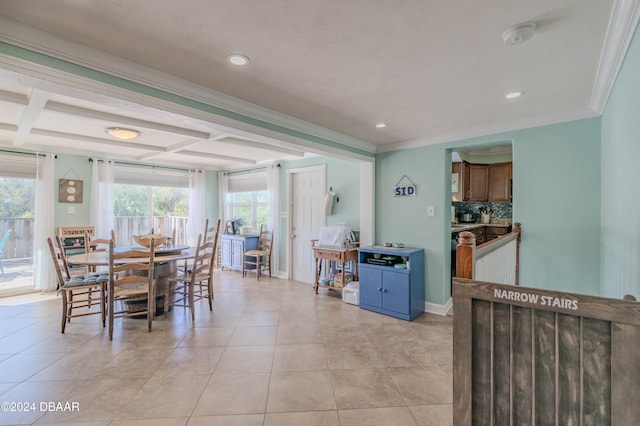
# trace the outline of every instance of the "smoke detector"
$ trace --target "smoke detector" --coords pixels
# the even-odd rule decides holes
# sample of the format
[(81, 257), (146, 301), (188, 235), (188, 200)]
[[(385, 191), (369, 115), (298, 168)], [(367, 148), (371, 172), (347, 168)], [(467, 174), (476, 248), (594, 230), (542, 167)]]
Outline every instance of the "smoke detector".
[(536, 26), (535, 22), (528, 22), (524, 23), (518, 24), (506, 29), (502, 34), (502, 38), (505, 44), (510, 45), (515, 45), (523, 43), (533, 37)]

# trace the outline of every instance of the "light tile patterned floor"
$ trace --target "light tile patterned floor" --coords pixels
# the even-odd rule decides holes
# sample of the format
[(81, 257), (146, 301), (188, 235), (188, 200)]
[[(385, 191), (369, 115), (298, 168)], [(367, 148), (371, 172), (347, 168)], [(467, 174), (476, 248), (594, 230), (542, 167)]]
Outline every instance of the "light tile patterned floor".
[[(366, 311), (345, 303), (335, 294), (322, 289), (316, 296), (310, 285), (267, 277), (258, 282), (252, 276), (242, 279), (238, 272), (216, 272), (214, 311), (210, 312), (205, 301), (196, 305), (196, 322), (192, 325), (187, 309), (180, 308), (154, 321), (152, 333), (147, 333), (145, 320), (119, 320), (111, 343), (97, 316), (75, 318), (61, 335), (59, 328), (61, 300), (34, 296), (38, 302), (17, 304), (0, 303), (0, 402), (14, 402), (16, 411), (0, 411), (0, 424), (173, 425), (346, 425), (452, 425), (452, 318), (426, 314), (410, 322)], [(79, 403), (76, 411), (42, 411), (41, 402)]]

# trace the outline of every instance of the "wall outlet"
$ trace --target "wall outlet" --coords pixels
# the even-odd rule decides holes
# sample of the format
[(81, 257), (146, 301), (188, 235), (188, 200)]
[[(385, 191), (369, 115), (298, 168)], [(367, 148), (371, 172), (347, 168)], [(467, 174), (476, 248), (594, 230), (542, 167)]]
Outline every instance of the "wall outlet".
[(67, 209), (68, 214), (75, 214), (75, 206), (68, 206), (68, 211)]
[(435, 217), (435, 206), (428, 206), (427, 209), (427, 216), (433, 217), (434, 215)]

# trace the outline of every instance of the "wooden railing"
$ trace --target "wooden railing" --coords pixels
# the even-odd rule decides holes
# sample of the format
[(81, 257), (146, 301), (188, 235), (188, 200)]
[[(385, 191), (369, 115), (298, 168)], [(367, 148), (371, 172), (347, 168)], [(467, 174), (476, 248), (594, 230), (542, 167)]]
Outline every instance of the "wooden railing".
[(33, 253), (33, 219), (23, 219), (18, 218), (14, 219), (0, 219), (0, 240), (10, 228), (12, 231), (2, 251), (5, 259), (28, 258), (32, 257)]
[(115, 216), (115, 229), (117, 245), (131, 245), (135, 243), (132, 237), (134, 235), (143, 235), (148, 233), (153, 229), (154, 233), (172, 236), (174, 228), (176, 232), (176, 239), (175, 243), (182, 244), (186, 244), (187, 234), (187, 217), (169, 216), (157, 216), (153, 218), (153, 224), (149, 226), (149, 221), (147, 217), (130, 216)]
[(490, 425), (636, 425), (640, 415), (640, 303), (629, 301), (498, 284), (455, 278), (453, 284), (454, 316), (453, 339), (453, 424), (459, 426)]
[(456, 277), (463, 278), (506, 284), (519, 285), (519, 246), (521, 238), (521, 223), (515, 222), (511, 233), (490, 241), (479, 246), (475, 246), (475, 237), (471, 232), (465, 231), (460, 233), (456, 253)]
[[(157, 216), (153, 218), (153, 223), (150, 227), (147, 217), (127, 216), (120, 216), (115, 218), (116, 241), (120, 245), (131, 245), (135, 243), (131, 235), (139, 235), (148, 233), (153, 228), (155, 232), (170, 236), (176, 229), (176, 244), (186, 244), (187, 236), (187, 217), (169, 216)], [(0, 240), (8, 229), (13, 230), (2, 251), (5, 259), (18, 259), (29, 258), (33, 257), (34, 219), (0, 219)]]

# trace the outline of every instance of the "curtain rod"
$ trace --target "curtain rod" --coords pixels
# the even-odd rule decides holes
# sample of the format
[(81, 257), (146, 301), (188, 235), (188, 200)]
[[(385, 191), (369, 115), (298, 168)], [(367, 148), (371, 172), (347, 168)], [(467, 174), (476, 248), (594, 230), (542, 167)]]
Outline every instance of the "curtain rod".
[[(236, 170), (226, 172), (222, 172), (225, 174), (223, 175), (231, 176), (241, 174), (258, 172), (266, 170), (266, 169), (270, 166), (266, 165), (265, 166), (261, 166), (253, 168)], [(276, 163), (272, 165), (276, 167), (281, 167), (281, 163)]]
[[(185, 168), (166, 166), (159, 166), (141, 163), (136, 163), (120, 161), (111, 160), (95, 159), (95, 161), (108, 161), (112, 162), (117, 165), (122, 165), (139, 167), (157, 169), (173, 170), (180, 171), (189, 171), (193, 170), (198, 172), (202, 172), (202, 170), (196, 169)], [(94, 158), (89, 157), (89, 162), (93, 162)]]
[[(18, 154), (22, 155), (35, 156), (37, 157), (42, 156), (46, 156), (46, 154), (29, 152), (19, 151), (4, 149), (0, 148), (0, 152), (7, 153)], [(54, 158), (57, 158), (57, 155), (54, 154)]]

